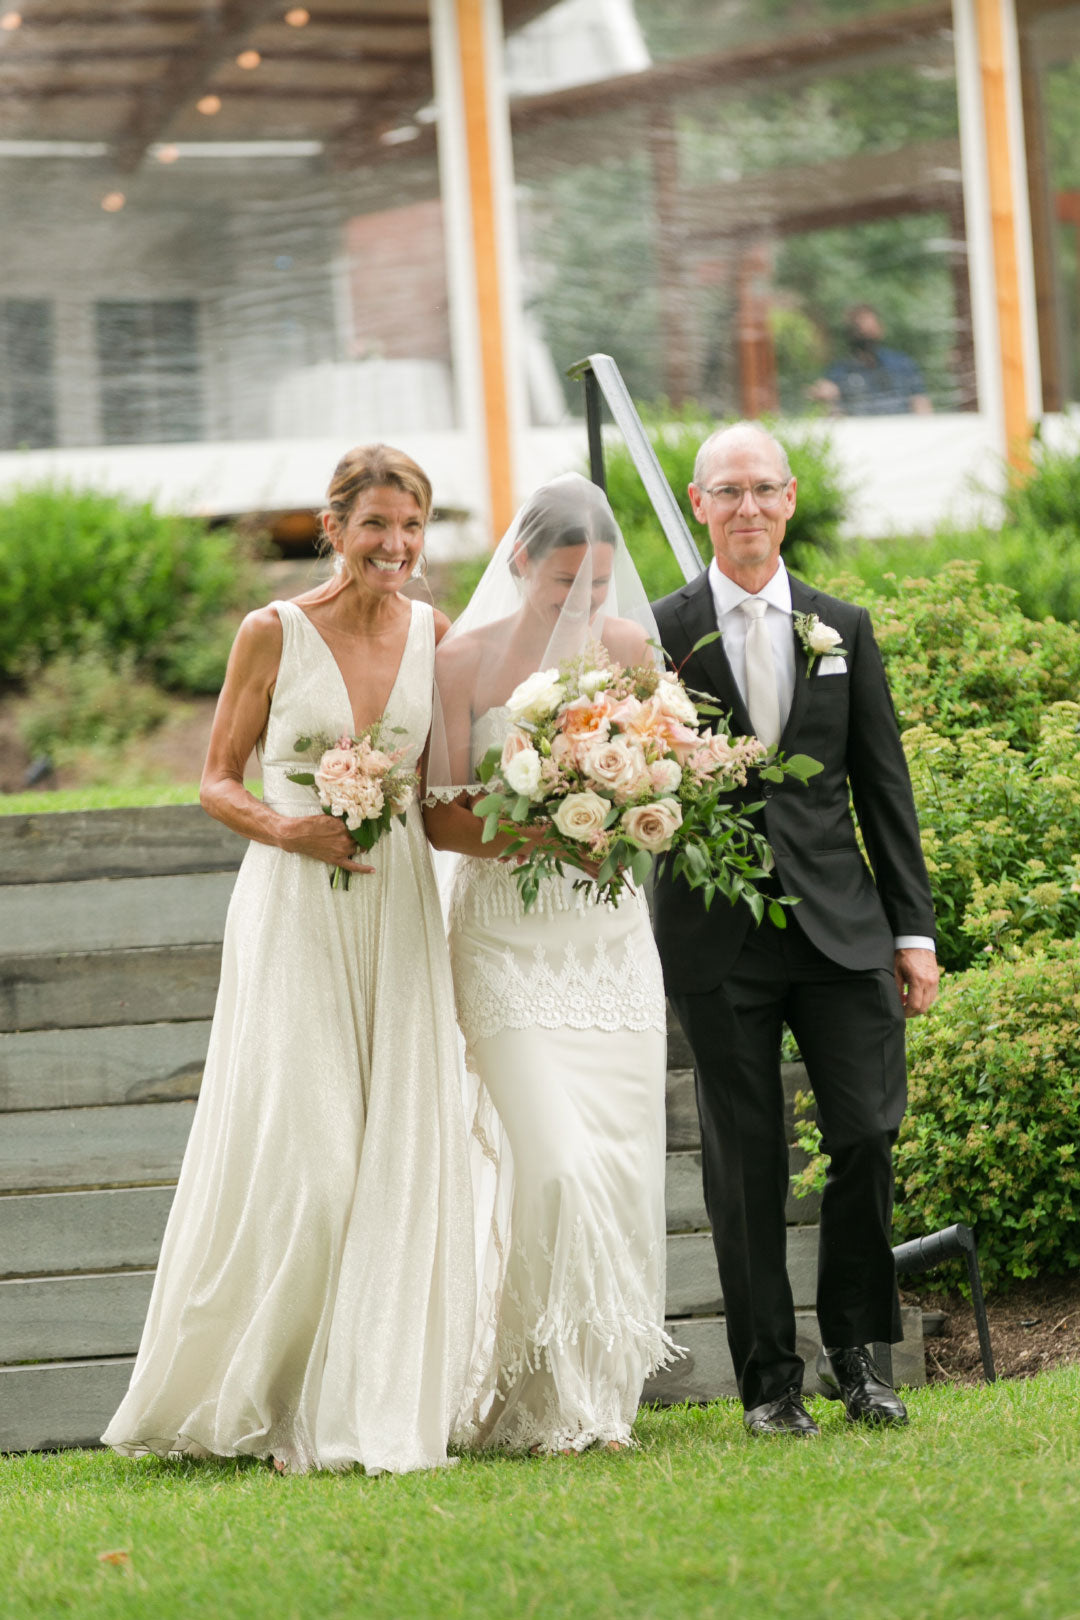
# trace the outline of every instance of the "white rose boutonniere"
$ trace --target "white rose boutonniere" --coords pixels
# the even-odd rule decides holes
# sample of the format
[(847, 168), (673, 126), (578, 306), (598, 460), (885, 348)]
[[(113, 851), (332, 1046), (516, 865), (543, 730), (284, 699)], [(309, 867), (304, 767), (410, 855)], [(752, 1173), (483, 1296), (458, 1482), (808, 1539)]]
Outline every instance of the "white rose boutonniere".
[(816, 614), (803, 614), (795, 613), (793, 617), (794, 628), (807, 655), (807, 665), (806, 676), (810, 675), (817, 659), (824, 656), (847, 657), (847, 651), (841, 644), (841, 635), (836, 629), (822, 622)]

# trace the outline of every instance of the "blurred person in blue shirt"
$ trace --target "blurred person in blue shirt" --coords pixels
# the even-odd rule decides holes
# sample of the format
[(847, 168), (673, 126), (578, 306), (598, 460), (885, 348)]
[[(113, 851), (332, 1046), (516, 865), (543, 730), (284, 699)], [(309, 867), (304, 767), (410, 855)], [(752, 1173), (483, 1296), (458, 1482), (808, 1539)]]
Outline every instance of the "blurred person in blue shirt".
[(919, 367), (909, 355), (883, 345), (884, 327), (876, 308), (862, 302), (849, 308), (845, 316), (848, 344), (847, 353), (828, 368), (824, 376), (813, 383), (807, 391), (810, 398), (827, 406), (833, 413), (859, 416), (910, 413), (927, 414), (933, 411)]

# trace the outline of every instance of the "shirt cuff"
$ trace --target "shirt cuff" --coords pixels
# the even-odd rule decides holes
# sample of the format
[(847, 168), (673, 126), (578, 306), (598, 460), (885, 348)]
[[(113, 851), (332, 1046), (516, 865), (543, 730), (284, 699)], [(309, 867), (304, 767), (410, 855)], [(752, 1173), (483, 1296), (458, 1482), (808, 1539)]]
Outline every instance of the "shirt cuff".
[(894, 936), (894, 950), (898, 951), (904, 949), (924, 949), (936, 954), (936, 941), (932, 937), (911, 935)]

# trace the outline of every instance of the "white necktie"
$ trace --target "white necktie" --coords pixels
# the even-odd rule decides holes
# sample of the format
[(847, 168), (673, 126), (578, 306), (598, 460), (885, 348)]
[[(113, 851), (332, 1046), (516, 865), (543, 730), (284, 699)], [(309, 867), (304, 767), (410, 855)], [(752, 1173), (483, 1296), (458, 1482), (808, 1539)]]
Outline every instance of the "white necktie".
[(747, 597), (739, 604), (748, 621), (745, 646), (746, 690), (748, 709), (755, 734), (770, 752), (779, 742), (781, 729), (779, 700), (772, 644), (765, 622), (768, 604), (763, 598)]

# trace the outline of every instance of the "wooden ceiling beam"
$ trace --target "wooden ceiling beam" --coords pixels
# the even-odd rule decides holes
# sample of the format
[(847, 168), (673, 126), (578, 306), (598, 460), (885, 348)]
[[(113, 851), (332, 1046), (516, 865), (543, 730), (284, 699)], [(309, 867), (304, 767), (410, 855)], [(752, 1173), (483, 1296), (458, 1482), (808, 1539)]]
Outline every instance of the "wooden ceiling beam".
[[(205, 31), (207, 26), (206, 13), (196, 10), (183, 10), (165, 7), (135, 11), (125, 8), (103, 6), (94, 11), (23, 12), (23, 30), (62, 28), (186, 26)], [(427, 16), (393, 14), (367, 9), (336, 13), (327, 13), (314, 17), (309, 25), (312, 29), (377, 27), (428, 32)], [(287, 0), (269, 7), (269, 12), (283, 14), (287, 6)], [(304, 30), (289, 30), (300, 36)]]
[(164, 136), (177, 113), (189, 102), (197, 98), (221, 63), (247, 44), (251, 32), (272, 15), (280, 13), (281, 0), (227, 0), (216, 14), (203, 20), (197, 43), (174, 52), (174, 62), (166, 81), (144, 86), (131, 119), (113, 144), (111, 155), (114, 167), (121, 173), (134, 171), (150, 146)]
[(516, 100), (511, 106), (514, 132), (574, 116), (586, 116), (641, 103), (665, 102), (703, 88), (790, 75), (818, 69), (952, 29), (951, 0), (934, 0), (931, 4), (874, 15), (797, 36), (781, 37), (736, 50), (667, 62), (633, 73)]
[[(395, 80), (392, 94), (365, 100), (356, 117), (327, 144), (326, 153), (333, 169), (349, 169), (369, 160), (376, 154), (384, 154), (387, 149), (379, 143), (382, 135), (412, 120), (417, 110), (432, 98), (433, 83), (430, 59), (422, 66), (416, 65), (401, 73)], [(433, 130), (423, 127), (419, 138), (409, 143), (410, 151), (416, 151), (419, 139), (433, 144)]]

